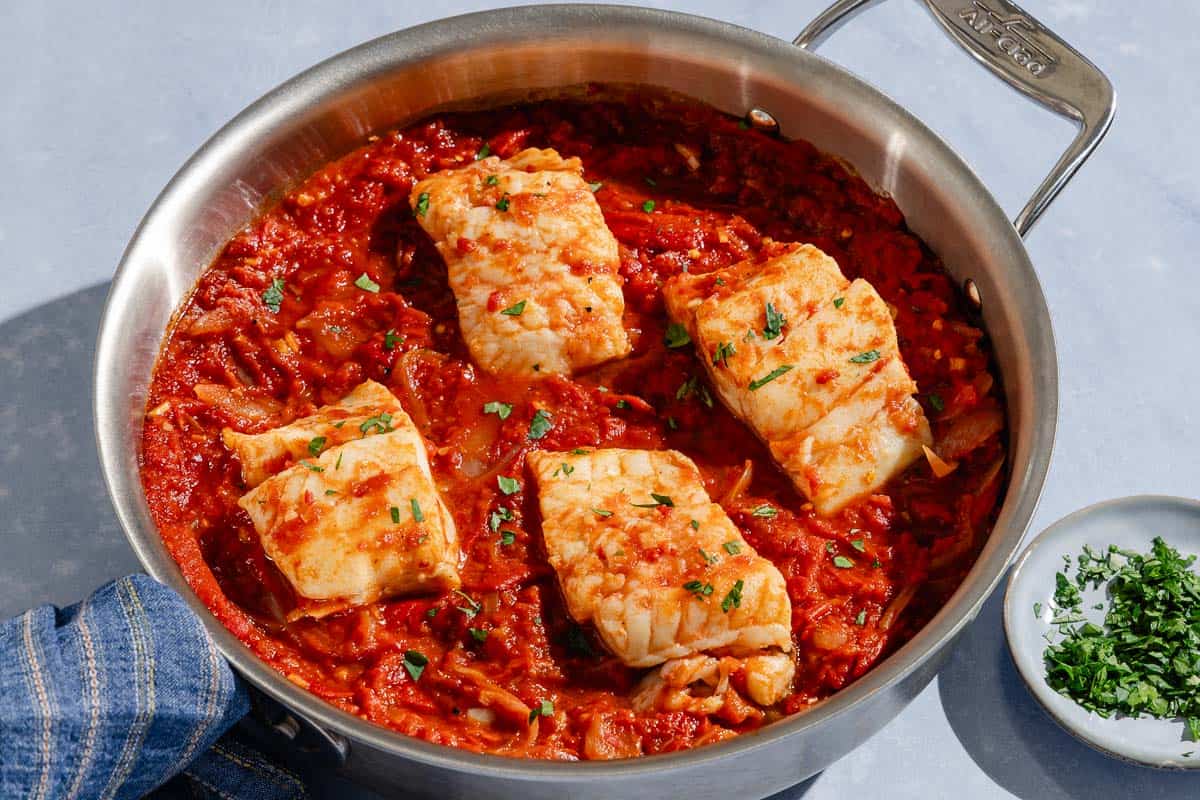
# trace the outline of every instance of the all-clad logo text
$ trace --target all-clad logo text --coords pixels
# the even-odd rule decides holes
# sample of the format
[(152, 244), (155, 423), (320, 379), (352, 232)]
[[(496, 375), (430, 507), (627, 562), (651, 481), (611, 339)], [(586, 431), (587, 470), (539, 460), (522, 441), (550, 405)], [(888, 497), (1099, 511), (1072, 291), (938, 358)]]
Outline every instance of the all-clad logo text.
[(980, 38), (989, 37), (996, 49), (1007, 55), (1012, 61), (1029, 72), (1033, 77), (1040, 77), (1049, 73), (1057, 62), (1053, 54), (1036, 41), (1038, 26), (1022, 13), (1015, 13), (1008, 17), (990, 8), (979, 0), (975, 0), (972, 6), (963, 8), (958, 15)]

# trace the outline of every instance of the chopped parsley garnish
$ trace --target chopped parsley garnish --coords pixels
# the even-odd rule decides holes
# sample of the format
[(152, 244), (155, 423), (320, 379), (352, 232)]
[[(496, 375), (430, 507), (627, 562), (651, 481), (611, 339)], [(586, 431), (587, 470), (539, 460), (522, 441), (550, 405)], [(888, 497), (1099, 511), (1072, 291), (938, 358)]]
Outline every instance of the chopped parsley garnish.
[(742, 130), (748, 130), (750, 127), (749, 123), (744, 119), (738, 120), (738, 128)]
[(501, 310), (501, 314), (509, 316), (520, 316), (524, 311), (527, 303), (526, 299), (521, 301), (505, 309)]
[(866, 617), (866, 613), (865, 609), (859, 612), (855, 619), (855, 624), (861, 626), (865, 625)]
[(1033, 605), (1033, 610), (1036, 618), (1040, 619), (1042, 612), (1043, 607), (1041, 602), (1035, 602)]
[(837, 568), (846, 569), (852, 568), (854, 564), (852, 560), (843, 556), (839, 555), (834, 557), (833, 563)]
[(656, 204), (654, 200), (646, 200), (642, 206), (642, 210), (646, 213), (650, 213), (654, 211)]
[(390, 513), (391, 519), (394, 524), (398, 524), (400, 521), (400, 511), (399, 507), (395, 506), (390, 506)]
[(614, 514), (612, 511), (603, 509), (595, 508), (591, 508), (590, 511), (599, 517), (604, 518), (610, 517)]
[(702, 559), (708, 564), (714, 564), (719, 561), (719, 557), (714, 554), (709, 554), (702, 548), (698, 548), (698, 551)]
[(393, 430), (391, 425), (392, 415), (385, 412), (376, 416), (370, 417), (359, 426), (360, 432), (365, 435), (373, 431), (380, 433), (385, 433)]
[(668, 416), (666, 419), (667, 428), (673, 431), (678, 430), (679, 426), (677, 421), (674, 416)]
[(332, 489), (326, 489), (324, 493), (326, 496), (330, 496), (337, 495), (339, 491)]
[(826, 552), (833, 553), (837, 550), (833, 541), (826, 541), (825, 548)]
[(880, 358), (880, 354), (878, 350), (870, 350), (859, 354), (850, 358), (850, 362), (858, 364), (865, 364), (875, 362)]
[(539, 716), (546, 717), (551, 717), (554, 712), (554, 706), (552, 701), (548, 700), (543, 700), (531, 710), (528, 720), (531, 725)]
[(751, 513), (752, 516), (764, 518), (774, 518), (778, 513), (779, 510), (768, 504), (761, 504), (753, 509)]
[(499, 183), (499, 179), (498, 175), (490, 175), (485, 179), (485, 184), (491, 186), (497, 185)]
[(488, 157), (491, 153), (490, 146), (488, 143), (484, 143), (484, 144), (475, 155), (475, 161), (481, 160)]
[(500, 199), (495, 205), (495, 208), (500, 211), (505, 212), (509, 210), (510, 204), (509, 193), (504, 193)]
[(731, 608), (739, 608), (743, 595), (744, 584), (743, 580), (739, 579), (733, 585), (722, 601), (721, 606), (723, 612), (728, 613)]
[(324, 449), (327, 439), (323, 436), (313, 437), (308, 443), (307, 448), (311, 455), (316, 456)]
[(1058, 608), (1073, 609), (1079, 607), (1082, 603), (1080, 589), (1069, 580), (1066, 575), (1060, 572), (1056, 574), (1056, 590), (1054, 594), (1054, 600), (1055, 604)]
[(944, 402), (940, 395), (932, 393), (928, 395), (929, 403), (933, 410), (939, 412), (943, 411), (945, 406)]
[(392, 351), (398, 344), (402, 344), (407, 337), (397, 334), (394, 329), (390, 329), (385, 332), (384, 342), (383, 346), (386, 351)]
[(455, 607), (461, 612), (465, 614), (470, 619), (475, 617), (480, 611), (482, 606), (470, 596), (460, 589), (454, 589), (453, 592), (463, 598), (467, 602), (467, 607)]
[(712, 408), (714, 404), (713, 399), (706, 386), (700, 382), (696, 376), (690, 376), (677, 390), (675, 396), (676, 400), (685, 400), (693, 394), (697, 394), (703, 404), (708, 408)]
[(552, 473), (552, 477), (557, 477), (560, 473), (565, 477), (574, 472), (575, 467), (565, 462), (564, 462)]
[(354, 285), (362, 290), (372, 293), (378, 293), (380, 290), (380, 285), (371, 279), (368, 274), (364, 272), (354, 281)]
[(768, 340), (776, 338), (781, 335), (783, 327), (786, 323), (785, 317), (774, 307), (772, 303), (768, 302), (765, 309), (765, 314), (766, 324), (762, 333), (762, 338)]
[(689, 523), (693, 530), (699, 530), (700, 526), (700, 522), (696, 519), (692, 519)]
[(506, 507), (501, 506), (494, 511), (490, 513), (488, 524), (491, 531), (494, 532), (498, 531), (502, 522), (513, 520), (513, 514), (511, 510)]
[(755, 391), (781, 376), (794, 369), (792, 365), (785, 364), (774, 369), (762, 377), (751, 381), (748, 385), (749, 390)]
[(469, 626), (468, 631), (471, 636), (476, 642), (483, 643), (487, 640), (489, 631), (485, 629), (470, 627)]
[(651, 177), (647, 176), (643, 178), (645, 182), (648, 186), (655, 187), (657, 186), (657, 181)]
[(644, 504), (634, 503), (630, 505), (641, 508), (653, 508), (661, 506), (674, 507), (673, 499), (670, 496), (658, 494), (651, 492), (650, 495), (654, 502)]
[(423, 522), (425, 518), (417, 498), (410, 498), (410, 505), (412, 516), (415, 522)]
[(589, 453), (589, 451), (583, 448), (575, 448), (570, 451), (571, 454), (576, 455), (585, 455)]
[(730, 540), (732, 541), (725, 542), (722, 546), (727, 553), (731, 555), (738, 555), (741, 551), (741, 546), (739, 542)]
[(589, 182), (588, 185), (590, 190), (594, 193), (598, 192), (602, 188), (604, 184), (600, 180), (595, 182)]
[(628, 409), (631, 407), (627, 400), (619, 399), (615, 404), (615, 408), (620, 409)]
[(324, 473), (324, 468), (311, 463), (307, 461), (301, 461), (300, 463), (305, 467), (312, 472), (317, 473)]
[(415, 650), (407, 650), (404, 655), (403, 666), (414, 682), (418, 681), (428, 663), (428, 658), (420, 652)]
[(338, 457), (335, 464), (335, 470), (339, 470), (342, 463), (343, 453), (339, 453)]
[(876, 557), (873, 561), (871, 566), (874, 568), (881, 568), (882, 566), (882, 562), (877, 558)]
[(519, 491), (521, 487), (520, 483), (517, 479), (500, 474), (497, 478), (497, 483), (501, 492), (506, 495), (511, 495)]
[(851, 546), (856, 550), (860, 552), (865, 552), (865, 544), (864, 540), (860, 538), (861, 539), (855, 539), (850, 542)]
[(421, 217), (425, 216), (428, 210), (430, 197), (428, 192), (422, 192), (419, 196), (415, 208), (415, 213)]
[(507, 546), (512, 544), (515, 542), (516, 534), (514, 531), (506, 529), (500, 532), (500, 541), (502, 545)]
[[(1078, 558), (1074, 581), (1057, 572), (1053, 621), (1062, 639), (1049, 645), (1044, 654), (1048, 685), (1086, 709), (1106, 718), (1116, 713), (1132, 716), (1145, 714), (1158, 718), (1184, 718), (1191, 741), (1200, 741), (1200, 576), (1192, 568), (1197, 557), (1183, 555), (1155, 536), (1150, 553), (1131, 552), (1111, 546), (1101, 554), (1087, 546)], [(1084, 617), (1080, 590), (1089, 585), (1104, 588), (1108, 603), (1103, 623), (1097, 625)]]
[(502, 420), (508, 419), (513, 409), (513, 405), (511, 404), (498, 401), (491, 401), (483, 405), (483, 413), (488, 414), (494, 413)]
[(667, 327), (664, 339), (665, 345), (670, 348), (679, 348), (690, 344), (691, 340), (686, 328), (680, 324), (672, 322)]
[(274, 313), (278, 313), (284, 298), (283, 291), (285, 287), (285, 281), (281, 278), (276, 278), (271, 281), (270, 286), (262, 293), (262, 299), (265, 305)]
[(728, 367), (728, 361), (730, 357), (736, 354), (736, 349), (732, 342), (724, 342), (719, 344), (711, 359), (712, 365), (715, 366), (722, 364)]
[(552, 426), (551, 415), (546, 411), (542, 409), (538, 409), (535, 413), (529, 425), (528, 438), (531, 440), (540, 440), (550, 431)]
[(844, 305), (845, 301), (845, 297), (838, 297), (833, 300), (834, 307), (840, 309)]
[(714, 588), (711, 583), (703, 583), (698, 580), (691, 580), (684, 584), (682, 588), (689, 592), (694, 596), (700, 599), (703, 599), (713, 594)]

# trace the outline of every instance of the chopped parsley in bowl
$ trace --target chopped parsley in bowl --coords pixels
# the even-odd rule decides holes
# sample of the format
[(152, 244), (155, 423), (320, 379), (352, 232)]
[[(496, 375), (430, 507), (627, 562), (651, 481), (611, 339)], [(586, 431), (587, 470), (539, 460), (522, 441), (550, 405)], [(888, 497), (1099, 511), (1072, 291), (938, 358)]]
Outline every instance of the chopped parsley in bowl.
[(1170, 769), (1200, 769), (1200, 575), (1194, 554), (1200, 554), (1200, 501), (1162, 496), (1138, 496), (1103, 502), (1067, 516), (1036, 537), (1020, 557), (1011, 573), (1004, 601), (1004, 625), (1013, 662), (1034, 698), (1057, 723), (1082, 741), (1108, 755), (1144, 765)]
[[(1059, 629), (1044, 652), (1047, 683), (1056, 691), (1102, 717), (1143, 714), (1160, 719), (1184, 718), (1192, 741), (1200, 741), (1200, 575), (1193, 570), (1196, 555), (1183, 556), (1160, 537), (1155, 537), (1150, 552), (1141, 553), (1110, 545), (1100, 553), (1087, 544), (1076, 558), (1073, 581), (1063, 571), (1057, 572), (1051, 624)], [(1082, 588), (1104, 589), (1108, 601), (1094, 604), (1093, 609), (1105, 612), (1102, 624), (1093, 623), (1083, 613)], [(1034, 614), (1041, 618), (1041, 603), (1034, 603)]]

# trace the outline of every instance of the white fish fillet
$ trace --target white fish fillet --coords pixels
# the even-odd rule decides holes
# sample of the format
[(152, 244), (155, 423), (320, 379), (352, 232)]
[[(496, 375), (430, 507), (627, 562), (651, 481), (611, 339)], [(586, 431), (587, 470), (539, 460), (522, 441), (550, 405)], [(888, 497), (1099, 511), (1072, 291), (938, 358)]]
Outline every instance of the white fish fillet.
[(528, 149), (505, 161), (491, 156), (461, 168), (440, 171), (415, 185), (410, 199), (419, 223), (430, 234), (447, 265), (450, 286), (456, 296), (462, 334), (476, 363), (490, 373), (528, 376), (567, 374), (628, 354), (632, 346), (622, 325), (624, 306), (616, 242), (586, 181), (578, 158), (563, 159), (555, 150)]
[(752, 259), (713, 273), (676, 276), (663, 289), (669, 315), (687, 328), (718, 395), (764, 441), (796, 485), (823, 515), (833, 514), (853, 500), (880, 487), (920, 455), (922, 446), (932, 442), (928, 424), (912, 394), (918, 389), (902, 363), (890, 310), (866, 280), (847, 281), (833, 259), (811, 245), (789, 244), (762, 262)]
[(330, 603), (300, 610), (315, 617), (341, 608), (408, 593), (441, 591), (459, 587), (459, 547), (454, 523), (434, 484), (423, 440), (408, 416), (396, 407), (386, 422), (363, 431), (353, 426), (353, 439), (323, 451), (319, 456), (304, 459), (266, 479), (239, 500), (239, 505), (247, 512), (266, 552), (302, 598)]
[[(771, 562), (755, 554), (720, 506), (710, 501), (695, 465), (680, 452), (608, 449), (584, 453), (534, 452), (526, 456), (536, 480), (547, 552), (562, 587), (570, 615), (578, 622), (592, 622), (607, 647), (629, 666), (646, 667), (706, 651), (738, 656), (755, 655), (770, 649), (791, 650), (791, 608), (783, 577)], [(670, 498), (671, 506), (663, 505), (660, 498)]]

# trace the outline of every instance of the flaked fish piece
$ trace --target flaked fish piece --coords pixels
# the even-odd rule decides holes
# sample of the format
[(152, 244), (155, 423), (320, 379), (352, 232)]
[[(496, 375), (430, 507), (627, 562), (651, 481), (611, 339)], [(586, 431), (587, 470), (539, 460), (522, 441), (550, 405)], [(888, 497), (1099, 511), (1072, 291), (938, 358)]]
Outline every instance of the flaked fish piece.
[(564, 159), (554, 150), (527, 149), (506, 160), (491, 156), (460, 168), (443, 170), (419, 182), (412, 190), (411, 203), (417, 220), (430, 235), (446, 263), (450, 286), (456, 299), (462, 333), (473, 359), (483, 369), (494, 374), (528, 376), (572, 373), (630, 353), (631, 345), (622, 323), (624, 308), (617, 244), (583, 175), (579, 158)]
[(739, 675), (745, 698), (761, 706), (772, 706), (790, 694), (795, 672), (795, 661), (790, 653), (775, 652), (743, 657), (695, 655), (668, 661), (647, 674), (640, 683), (630, 701), (634, 709), (643, 713), (651, 711), (681, 711), (709, 715), (717, 714), (728, 705), (736, 705), (742, 694), (734, 687), (731, 677)]
[(536, 481), (547, 554), (562, 587), (569, 613), (578, 623), (592, 622), (605, 645), (627, 665), (643, 668), (703, 652), (740, 656), (791, 650), (791, 610), (784, 579), (776, 567), (753, 550), (719, 505), (711, 502), (695, 464), (680, 452), (604, 449), (579, 454), (572, 452), (534, 452), (526, 457)]

